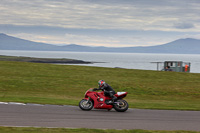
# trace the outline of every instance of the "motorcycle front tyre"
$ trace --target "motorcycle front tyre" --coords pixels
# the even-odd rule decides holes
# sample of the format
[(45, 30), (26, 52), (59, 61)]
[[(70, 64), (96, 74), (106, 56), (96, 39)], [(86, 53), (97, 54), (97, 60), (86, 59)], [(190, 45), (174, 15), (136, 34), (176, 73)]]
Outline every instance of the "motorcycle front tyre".
[(89, 100), (89, 101), (85, 99), (82, 99), (79, 103), (80, 110), (81, 109), (85, 111), (88, 111), (92, 109), (94, 105), (93, 106), (93, 102)]

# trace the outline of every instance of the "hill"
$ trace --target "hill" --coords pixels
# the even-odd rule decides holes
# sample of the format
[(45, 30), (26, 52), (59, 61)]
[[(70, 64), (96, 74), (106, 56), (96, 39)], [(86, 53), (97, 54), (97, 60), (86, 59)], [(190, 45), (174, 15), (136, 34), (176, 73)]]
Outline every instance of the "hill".
[(200, 40), (196, 39), (189, 38), (176, 40), (172, 42), (170, 42), (166, 44), (154, 46), (142, 47), (124, 47), (120, 48), (108, 47), (94, 47), (84, 46), (73, 44), (62, 46), (58, 46), (50, 44), (35, 42), (22, 39), (6, 35), (1, 33), (0, 36), (0, 50), (26, 50), (45, 51), (67, 51), (86, 52), (113, 52), (132, 53), (164, 53), (183, 54), (200, 54)]

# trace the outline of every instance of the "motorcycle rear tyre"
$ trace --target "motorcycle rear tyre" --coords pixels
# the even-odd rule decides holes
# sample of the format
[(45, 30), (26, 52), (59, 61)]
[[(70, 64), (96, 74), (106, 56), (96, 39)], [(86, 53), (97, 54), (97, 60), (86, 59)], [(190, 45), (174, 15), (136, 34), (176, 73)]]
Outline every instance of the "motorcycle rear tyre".
[(125, 100), (121, 99), (120, 99), (115, 102), (118, 102), (123, 105), (114, 104), (113, 106), (116, 111), (120, 112), (124, 112), (128, 109), (129, 105), (128, 104)]
[[(85, 111), (88, 111), (92, 109), (94, 105), (93, 106), (93, 102), (89, 100), (90, 101), (85, 100), (87, 99), (82, 99), (79, 103), (80, 110), (81, 109)], [(84, 102), (88, 102), (88, 103), (86, 103), (90, 105), (88, 107), (84, 106)]]

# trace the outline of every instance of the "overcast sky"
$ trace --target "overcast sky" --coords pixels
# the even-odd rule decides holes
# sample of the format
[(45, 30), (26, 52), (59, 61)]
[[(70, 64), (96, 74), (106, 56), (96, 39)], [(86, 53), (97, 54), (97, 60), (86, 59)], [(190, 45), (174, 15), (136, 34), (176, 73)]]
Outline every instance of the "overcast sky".
[(200, 39), (200, 0), (0, 0), (0, 33), (3, 33), (24, 39), (52, 44), (74, 44), (92, 46), (121, 47), (134, 46), (149, 46), (162, 44), (182, 38), (195, 38)]

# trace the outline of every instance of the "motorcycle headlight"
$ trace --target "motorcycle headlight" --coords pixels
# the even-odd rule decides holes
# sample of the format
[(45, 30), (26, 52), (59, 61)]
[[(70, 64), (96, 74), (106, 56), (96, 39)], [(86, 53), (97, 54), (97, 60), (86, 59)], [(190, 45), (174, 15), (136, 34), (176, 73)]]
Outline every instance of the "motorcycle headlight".
[(100, 97), (100, 101), (103, 101), (105, 99), (101, 98)]

